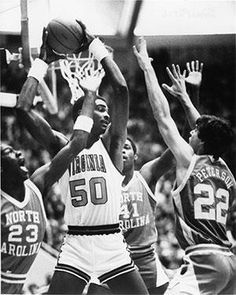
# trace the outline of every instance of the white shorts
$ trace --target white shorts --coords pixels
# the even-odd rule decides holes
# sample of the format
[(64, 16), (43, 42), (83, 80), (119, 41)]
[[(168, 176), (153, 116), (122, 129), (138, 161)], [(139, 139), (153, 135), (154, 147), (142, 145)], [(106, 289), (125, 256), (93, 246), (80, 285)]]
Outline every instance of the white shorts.
[(68, 272), (88, 282), (90, 281), (97, 283), (102, 283), (121, 274), (134, 270), (134, 265), (130, 257), (129, 251), (127, 249), (127, 245), (121, 232), (117, 233), (96, 235), (66, 235), (64, 242), (61, 248), (61, 251), (58, 258), (58, 262), (56, 267), (56, 271), (61, 271)]

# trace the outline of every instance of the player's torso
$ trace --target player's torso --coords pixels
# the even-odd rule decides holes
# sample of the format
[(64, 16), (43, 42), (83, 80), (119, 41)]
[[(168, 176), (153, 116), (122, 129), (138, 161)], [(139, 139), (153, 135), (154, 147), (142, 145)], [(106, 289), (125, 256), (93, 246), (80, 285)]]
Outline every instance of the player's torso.
[(6, 272), (6, 280), (9, 279), (7, 274), (14, 280), (14, 274), (26, 274), (33, 262), (38, 252), (45, 233), (46, 223), (46, 217), (42, 201), (42, 197), (41, 194), (35, 186), (30, 180), (25, 181), (26, 192), (24, 202), (19, 202), (8, 195), (4, 197), (2, 192), (1, 201), (2, 201), (1, 208), (1, 256), (2, 260), (1, 264), (2, 268), (2, 274)]
[(127, 186), (122, 188), (121, 210), (120, 219), (120, 223), (124, 233), (125, 238), (129, 246), (136, 248), (141, 247), (149, 246), (157, 241), (157, 233), (155, 225), (155, 219), (154, 214), (156, 202), (152, 193), (150, 189), (144, 179), (139, 172), (135, 171), (133, 177)]
[(90, 149), (84, 149), (74, 160), (71, 164), (69, 170), (64, 175), (60, 182), (64, 197), (65, 205), (65, 220), (67, 225), (80, 226), (87, 226), (111, 224), (118, 223), (119, 221), (121, 190), (121, 184), (123, 177), (113, 164), (106, 149), (100, 139), (99, 141), (95, 142)]
[(213, 161), (211, 157), (207, 156), (197, 156), (195, 155), (190, 165), (189, 169), (183, 182), (173, 193), (174, 206), (177, 213), (176, 216), (176, 235), (181, 247), (185, 248), (192, 245), (204, 243), (212, 243), (228, 247), (231, 246), (226, 235), (226, 225), (227, 213), (231, 205), (235, 188), (235, 181), (226, 164), (221, 160), (217, 161)]

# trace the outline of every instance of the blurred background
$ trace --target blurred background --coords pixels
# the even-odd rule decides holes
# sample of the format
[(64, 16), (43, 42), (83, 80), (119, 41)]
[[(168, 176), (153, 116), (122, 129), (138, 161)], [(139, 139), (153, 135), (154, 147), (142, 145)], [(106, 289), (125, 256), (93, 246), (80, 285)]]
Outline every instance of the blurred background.
[[(12, 61), (8, 64), (4, 63), (1, 50), (1, 100), (6, 93), (18, 94), (26, 78), (31, 59), (37, 57), (41, 43), (42, 30), (53, 17), (67, 16), (82, 20), (89, 30), (114, 49), (114, 58), (126, 78), (130, 92), (130, 119), (128, 127), (130, 135), (134, 138), (138, 146), (139, 157), (137, 163), (137, 169), (147, 161), (159, 156), (166, 147), (158, 131), (148, 100), (143, 74), (139, 68), (133, 54), (132, 47), (139, 36), (144, 36), (147, 41), (148, 50), (153, 60), (153, 65), (160, 82), (170, 84), (166, 71), (166, 66), (173, 64), (179, 64), (182, 70), (186, 68), (186, 63), (196, 59), (204, 63), (200, 93), (200, 113), (213, 114), (229, 120), (236, 133), (236, 93), (235, 89), (236, 73), (235, 39), (236, 27), (236, 1), (172, 1), (150, 0), (137, 1), (131, 0), (19, 0), (0, 0), (0, 47), (8, 50), (11, 54)], [(157, 211), (156, 224), (159, 232), (158, 251), (163, 264), (168, 270), (179, 268), (183, 253), (180, 249), (174, 234), (174, 218), (170, 192), (175, 174), (171, 171), (156, 184), (156, 192), (160, 200), (160, 204)], [(35, 110), (42, 114), (49, 122), (53, 128), (70, 137), (73, 124), (71, 118), (71, 93), (67, 83), (63, 78), (57, 65), (52, 65), (49, 69), (45, 80), (54, 100), (57, 111), (48, 109), (40, 96), (35, 104)], [(23, 150), (31, 172), (46, 162), (50, 160), (48, 153), (36, 142), (32, 138), (17, 121), (11, 108), (1, 107), (1, 140)], [(47, 195), (45, 203), (49, 224), (45, 238), (45, 248), (58, 250), (66, 229), (63, 218), (64, 208), (58, 187), (55, 185)], [(172, 115), (180, 129), (183, 128), (185, 117), (179, 103), (169, 95), (165, 93), (169, 101)], [(236, 145), (235, 141), (224, 158), (236, 177)], [(233, 244), (236, 238), (236, 218), (232, 217), (229, 221), (229, 231)], [(36, 282), (32, 280), (27, 284), (28, 292), (34, 294), (43, 283)], [(105, 98), (113, 94), (109, 87), (104, 87), (101, 91)], [(21, 60), (12, 57), (19, 55), (19, 48), (23, 49)], [(51, 276), (47, 274), (46, 283)]]

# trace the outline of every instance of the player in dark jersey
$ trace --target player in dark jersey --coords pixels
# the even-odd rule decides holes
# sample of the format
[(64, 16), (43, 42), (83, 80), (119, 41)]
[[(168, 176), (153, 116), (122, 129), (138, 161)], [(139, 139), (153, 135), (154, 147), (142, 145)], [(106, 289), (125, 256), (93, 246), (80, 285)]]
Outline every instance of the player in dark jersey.
[[(123, 150), (124, 167), (122, 172), (125, 176), (122, 189), (122, 212), (120, 215), (120, 223), (133, 260), (142, 276), (150, 294), (163, 294), (168, 285), (168, 280), (155, 250), (156, 242), (158, 237), (155, 222), (155, 210), (158, 205), (158, 196), (154, 195), (155, 186), (159, 178), (167, 172), (169, 168), (175, 165), (172, 152), (168, 149), (159, 157), (144, 164), (139, 171), (135, 171), (135, 163), (138, 157), (137, 148), (133, 140), (129, 137), (125, 143)], [(195, 105), (199, 105), (199, 90), (201, 85), (202, 77), (203, 64), (198, 61), (187, 62), (188, 76), (185, 80), (188, 84), (191, 95), (191, 99)], [(88, 291), (88, 295), (97, 294), (112, 294), (107, 286), (94, 284), (90, 284)], [(191, 113), (185, 108), (187, 118), (191, 120)], [(165, 85), (172, 94), (176, 96), (173, 89)], [(187, 132), (183, 130), (184, 135)]]
[(192, 104), (185, 89), (185, 72), (182, 76), (179, 67), (172, 66), (173, 71), (167, 70), (173, 84), (172, 90), (178, 87), (182, 90), (179, 98), (186, 108), (191, 109), (194, 120), (196, 124), (187, 143), (180, 135), (171, 115), (167, 100), (160, 87), (149, 57), (147, 51), (145, 39), (140, 38), (138, 43), (133, 52), (137, 58), (140, 67), (144, 73), (150, 103), (161, 134), (176, 159), (176, 184), (173, 191), (173, 199), (176, 216), (176, 236), (181, 246), (185, 251), (184, 264), (169, 285), (167, 293), (172, 294), (186, 293), (191, 294), (236, 294), (236, 257), (230, 250), (231, 246), (226, 234), (226, 222), (229, 210), (235, 200), (236, 188), (235, 179), (224, 161), (220, 158), (224, 153), (233, 139), (232, 130), (224, 120), (214, 116), (204, 115), (200, 116)]
[[(129, 98), (126, 82), (118, 67), (100, 40), (85, 33), (89, 40), (89, 49), (101, 63), (114, 89), (114, 96), (112, 100), (111, 117), (108, 113), (108, 105), (102, 97), (97, 96), (94, 114), (94, 126), (90, 134), (87, 147), (74, 160), (60, 182), (63, 186), (62, 195), (66, 202), (65, 209), (65, 219), (69, 230), (61, 250), (49, 290), (49, 293), (82, 293), (87, 283), (92, 279), (98, 279), (101, 283), (106, 282), (114, 292), (125, 293), (146, 294), (147, 290), (141, 277), (131, 259), (119, 227), (119, 218), (123, 160), (122, 159), (122, 150), (126, 137), (126, 128), (128, 118)], [(17, 105), (19, 117), (34, 137), (53, 155), (67, 143), (66, 139), (57, 132), (53, 131), (48, 124), (35, 114), (29, 111), (36, 91), (38, 82), (28, 78), (24, 85), (25, 92), (21, 94)], [(75, 120), (81, 110), (82, 97), (73, 105), (73, 115)], [(44, 54), (40, 55), (42, 59), (47, 58), (47, 49)], [(93, 252), (93, 259), (90, 258)]]
[(28, 178), (28, 171), (25, 165), (25, 161), (21, 152), (15, 150), (9, 145), (2, 143), (1, 146), (1, 294), (20, 294), (28, 272), (40, 248), (44, 235), (46, 224), (46, 218), (43, 205), (42, 196), (63, 174), (66, 170), (72, 159), (85, 147), (93, 122), (94, 103), (96, 95), (96, 88), (92, 90), (84, 88), (86, 94), (81, 113), (74, 125), (73, 137), (65, 147), (53, 158), (51, 162), (39, 168)]

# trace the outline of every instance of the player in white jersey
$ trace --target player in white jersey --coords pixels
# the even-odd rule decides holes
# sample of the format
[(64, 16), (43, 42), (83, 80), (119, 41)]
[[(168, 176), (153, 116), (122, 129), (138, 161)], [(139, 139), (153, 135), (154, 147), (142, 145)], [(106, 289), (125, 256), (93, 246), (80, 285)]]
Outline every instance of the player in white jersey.
[[(88, 34), (85, 29), (90, 51), (101, 63), (111, 83), (115, 94), (112, 100), (111, 115), (108, 114), (108, 107), (106, 102), (102, 97), (97, 96), (93, 118), (94, 124), (90, 134), (86, 148), (79, 153), (72, 162), (69, 169), (60, 181), (63, 197), (66, 203), (65, 210), (65, 218), (69, 230), (62, 245), (61, 250), (49, 290), (49, 293), (57, 294), (62, 293), (72, 293), (81, 294), (87, 283), (92, 280), (102, 283), (106, 282), (114, 292), (119, 293), (147, 294), (147, 290), (143, 281), (132, 261), (119, 226), (119, 219), (123, 162), (122, 157), (122, 150), (126, 137), (129, 103), (129, 97), (126, 82), (117, 65), (107, 51), (103, 43), (98, 39)], [(25, 92), (20, 97), (18, 104), (18, 112), (23, 122), (34, 137), (53, 155), (68, 142), (51, 129), (49, 125), (36, 115), (29, 111), (32, 104), (32, 98), (35, 94), (37, 83), (32, 86), (32, 81), (25, 81)], [(81, 110), (82, 97), (73, 105), (73, 115), (75, 120)]]
[[(123, 233), (133, 260), (139, 271), (148, 289), (149, 294), (163, 294), (168, 285), (168, 278), (164, 271), (156, 252), (157, 233), (155, 221), (155, 213), (158, 201), (154, 194), (155, 185), (158, 179), (172, 167), (173, 163), (173, 156), (170, 151), (166, 151), (161, 157), (153, 160), (143, 165), (139, 171), (135, 171), (135, 162), (138, 156), (136, 146), (131, 138), (127, 138), (123, 148), (123, 157), (124, 165), (123, 172), (125, 177), (122, 183), (122, 192), (121, 205), (120, 222)], [(112, 294), (105, 286), (90, 284), (88, 294)]]
[(167, 294), (236, 294), (236, 257), (230, 250), (230, 243), (227, 238), (226, 231), (226, 222), (229, 211), (235, 201), (236, 189), (235, 179), (226, 165), (220, 157), (226, 150), (233, 139), (233, 133), (227, 122), (215, 116), (201, 116), (191, 103), (185, 88), (185, 72), (181, 75), (179, 67), (172, 66), (173, 74), (168, 68), (168, 73), (173, 84), (171, 89), (179, 93), (179, 99), (192, 114), (191, 124), (196, 126), (192, 129), (188, 144), (181, 136), (171, 116), (169, 106), (159, 84), (147, 52), (145, 39), (140, 38), (136, 48), (134, 46), (134, 53), (137, 58), (140, 67), (144, 73), (150, 103), (161, 134), (176, 159), (176, 186), (173, 192), (173, 199), (176, 216), (176, 236), (181, 246), (185, 250), (184, 263), (168, 288)]
[[(96, 88), (92, 91), (85, 89), (86, 96), (81, 113), (75, 122), (73, 136), (72, 140), (55, 156), (51, 162), (39, 168), (28, 178), (28, 173), (22, 153), (13, 149), (10, 145), (5, 144), (1, 144), (1, 294), (20, 294), (28, 272), (40, 248), (44, 235), (46, 224), (46, 218), (43, 205), (42, 196), (64, 173), (72, 159), (85, 147), (93, 122), (92, 117), (94, 109), (95, 93)], [(30, 79), (36, 79), (31, 76)]]

